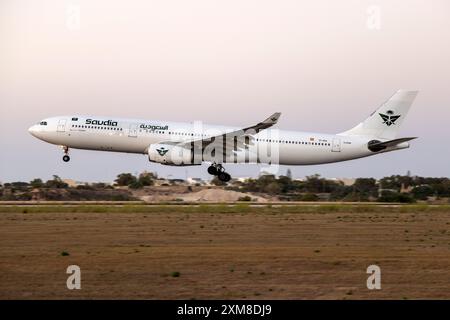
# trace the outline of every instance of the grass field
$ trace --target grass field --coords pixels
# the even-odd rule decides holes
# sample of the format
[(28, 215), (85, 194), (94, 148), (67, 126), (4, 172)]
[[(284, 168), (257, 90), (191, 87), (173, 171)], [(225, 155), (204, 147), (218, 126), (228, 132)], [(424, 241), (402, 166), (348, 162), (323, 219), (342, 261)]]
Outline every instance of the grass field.
[[(450, 299), (450, 206), (404, 205), (352, 205), (348, 204), (268, 205), (239, 204), (233, 205), (159, 205), (123, 204), (17, 205), (0, 205), (0, 299), (106, 298), (183, 299), (381, 299)], [(73, 264), (79, 265), (82, 273), (82, 290), (68, 290), (66, 286), (66, 267)], [(381, 267), (382, 290), (368, 290), (366, 268), (373, 263)]]

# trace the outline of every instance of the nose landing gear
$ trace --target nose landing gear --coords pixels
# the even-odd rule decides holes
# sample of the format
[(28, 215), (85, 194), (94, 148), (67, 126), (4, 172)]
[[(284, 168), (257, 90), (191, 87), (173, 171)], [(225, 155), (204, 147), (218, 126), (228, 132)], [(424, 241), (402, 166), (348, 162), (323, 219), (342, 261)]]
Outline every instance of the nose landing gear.
[(69, 151), (69, 147), (65, 146), (63, 146), (63, 150), (65, 155), (63, 157), (63, 161), (65, 162), (69, 162), (70, 160), (70, 156), (68, 155)]
[(220, 181), (227, 182), (231, 180), (231, 176), (227, 173), (221, 164), (212, 163), (208, 170), (207, 170), (209, 174), (217, 176)]

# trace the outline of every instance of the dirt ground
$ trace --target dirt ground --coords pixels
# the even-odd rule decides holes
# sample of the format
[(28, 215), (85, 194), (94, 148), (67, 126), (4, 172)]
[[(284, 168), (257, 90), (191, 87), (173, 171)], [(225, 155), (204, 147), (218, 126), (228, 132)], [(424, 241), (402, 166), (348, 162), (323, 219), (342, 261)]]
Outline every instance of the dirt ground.
[[(321, 213), (287, 214), (156, 213), (146, 214), (124, 213), (0, 213), (0, 299), (55, 299), (59, 298), (154, 299), (402, 299), (450, 299), (450, 213)], [(81, 269), (81, 290), (68, 290), (66, 286), (66, 267), (77, 264)], [(381, 290), (368, 290), (366, 268), (374, 263), (381, 268)]]
[(239, 201), (239, 199), (249, 195), (253, 202), (267, 202), (270, 200), (277, 200), (276, 197), (263, 197), (248, 193), (238, 192), (231, 190), (225, 190), (220, 187), (205, 187), (191, 186), (192, 192), (185, 186), (153, 186), (131, 191), (136, 198), (137, 198), (148, 203), (159, 203), (163, 201), (176, 201), (199, 202), (214, 202), (214, 203)]

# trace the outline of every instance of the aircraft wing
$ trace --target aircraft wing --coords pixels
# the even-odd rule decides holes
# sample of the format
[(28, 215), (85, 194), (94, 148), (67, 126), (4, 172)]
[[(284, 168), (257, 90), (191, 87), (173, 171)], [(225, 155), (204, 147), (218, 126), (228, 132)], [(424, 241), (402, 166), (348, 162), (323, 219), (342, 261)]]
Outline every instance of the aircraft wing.
[(255, 139), (253, 135), (276, 124), (282, 113), (276, 112), (263, 121), (251, 126), (245, 127), (245, 128), (224, 133), (216, 136), (208, 137), (201, 139), (195, 139), (187, 141), (177, 142), (173, 141), (163, 142), (170, 144), (175, 144), (179, 146), (191, 146), (192, 143), (196, 144), (202, 147), (202, 149), (208, 148), (218, 150), (223, 150), (224, 154), (228, 155), (234, 152), (244, 149), (247, 145), (253, 145)]

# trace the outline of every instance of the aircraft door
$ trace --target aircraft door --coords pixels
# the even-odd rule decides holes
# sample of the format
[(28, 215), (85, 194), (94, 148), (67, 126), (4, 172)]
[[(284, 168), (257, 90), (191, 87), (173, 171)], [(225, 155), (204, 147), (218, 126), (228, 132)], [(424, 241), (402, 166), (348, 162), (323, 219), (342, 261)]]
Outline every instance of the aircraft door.
[(65, 132), (66, 124), (67, 120), (65, 119), (60, 119), (58, 122), (57, 128), (57, 132)]
[(334, 140), (333, 138), (332, 145), (332, 152), (341, 152), (341, 140), (337, 138), (335, 138)]
[(136, 124), (131, 124), (129, 128), (129, 132), (128, 136), (131, 137), (137, 137), (137, 129), (138, 125)]

